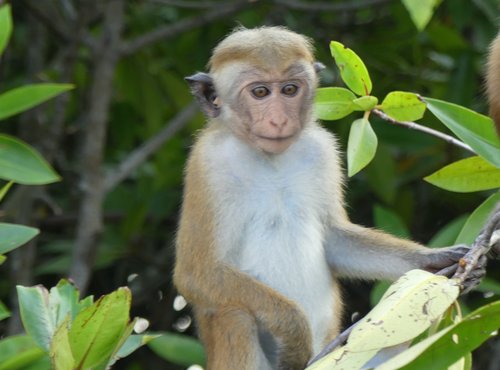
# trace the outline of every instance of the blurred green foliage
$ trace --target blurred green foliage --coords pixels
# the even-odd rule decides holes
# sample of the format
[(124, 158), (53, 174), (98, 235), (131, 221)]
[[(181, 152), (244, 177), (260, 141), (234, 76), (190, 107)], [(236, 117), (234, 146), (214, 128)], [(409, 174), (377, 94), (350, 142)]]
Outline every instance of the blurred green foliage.
[[(298, 7), (302, 1), (263, 1), (249, 2), (223, 19), (192, 26), (120, 58), (113, 72), (113, 91), (109, 112), (104, 169), (113, 169), (131, 152), (171, 122), (175, 115), (192, 101), (183, 77), (204, 69), (212, 48), (238, 23), (248, 27), (273, 24), (285, 25), (312, 38), (317, 48), (317, 59), (328, 66), (321, 76), (323, 86), (344, 86), (330, 54), (329, 43), (337, 39), (356, 52), (364, 60), (374, 84), (372, 94), (380, 98), (394, 90), (415, 92), (425, 96), (453, 102), (483, 113), (487, 112), (482, 77), (488, 44), (497, 32), (498, 0), (443, 0), (425, 28), (419, 33), (402, 1), (358, 1), (309, 1), (304, 9)], [(53, 286), (66, 275), (70, 265), (82, 185), (80, 157), (89, 89), (97, 56), (91, 53), (88, 40), (104, 31), (99, 11), (103, 2), (17, 0), (12, 3), (15, 29), (0, 68), (1, 92), (30, 83), (72, 83), (75, 90), (25, 114), (8, 118), (2, 124), (2, 132), (17, 136), (39, 149), (62, 177), (62, 182), (38, 189), (28, 211), (24, 208), (23, 187), (13, 185), (2, 203), (0, 221), (19, 222), (29, 216), (26, 223), (40, 228), (42, 232), (34, 244), (12, 252), (0, 271), (0, 299), (10, 308), (16, 308), (13, 288), (16, 284)], [(204, 124), (204, 118), (199, 114), (107, 195), (104, 201), (104, 225), (89, 289), (96, 297), (128, 284), (133, 294), (132, 313), (149, 319), (153, 331), (194, 331), (187, 308), (173, 308), (176, 295), (170, 280), (173, 261), (173, 243), (182, 191), (182, 172), (193, 136)], [(465, 152), (431, 136), (390, 125), (374, 117), (371, 124), (378, 138), (377, 153), (369, 165), (347, 182), (348, 211), (354, 221), (368, 226), (386, 224), (391, 231), (406, 233), (425, 244), (438, 234), (446, 242), (456, 239), (460, 228), (456, 226), (493, 192), (453, 193), (438, 188), (421, 180), (445, 165), (468, 156)], [(130, 40), (165, 26), (174, 26), (197, 19), (215, 10), (222, 11), (235, 1), (222, 2), (145, 0), (126, 1), (123, 39)], [(467, 296), (465, 303), (474, 308), (499, 298), (500, 272), (497, 261), (489, 265), (488, 287)], [(116, 364), (115, 368), (138, 369), (158, 368), (183, 369), (154, 355), (146, 348)], [(368, 311), (368, 285), (346, 283), (347, 313)], [(352, 117), (324, 124), (339, 136), (341, 144), (346, 148)], [(427, 112), (421, 122), (428, 126), (452, 134), (446, 127)], [(478, 366), (485, 368), (494, 355), (488, 347), (478, 350)], [(0, 322), (0, 334), (8, 333), (10, 319)], [(21, 276), (15, 272), (26, 262), (29, 266)], [(59, 135), (51, 135), (58, 125), (63, 126)], [(86, 25), (80, 30), (76, 19)], [(315, 4), (331, 6), (318, 9)]]

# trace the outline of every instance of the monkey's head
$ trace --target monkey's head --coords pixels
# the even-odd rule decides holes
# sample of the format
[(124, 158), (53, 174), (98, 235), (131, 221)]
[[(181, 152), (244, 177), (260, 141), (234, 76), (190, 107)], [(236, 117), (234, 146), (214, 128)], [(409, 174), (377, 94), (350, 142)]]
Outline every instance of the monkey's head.
[(297, 138), (306, 124), (311, 121), (313, 96), (317, 83), (317, 72), (323, 68), (322, 64), (314, 62), (312, 43), (305, 37), (281, 27), (263, 27), (254, 29), (237, 29), (227, 37), (215, 48), (209, 63), (210, 73), (199, 73), (186, 78), (194, 95), (198, 100), (206, 115), (221, 122), (236, 136), (258, 150), (271, 154), (283, 153)]

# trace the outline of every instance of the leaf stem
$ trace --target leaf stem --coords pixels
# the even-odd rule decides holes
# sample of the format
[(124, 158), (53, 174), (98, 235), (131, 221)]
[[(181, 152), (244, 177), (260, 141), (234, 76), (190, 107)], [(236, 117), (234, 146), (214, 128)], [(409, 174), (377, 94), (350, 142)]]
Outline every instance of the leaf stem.
[(470, 146), (459, 140), (451, 136), (425, 126), (420, 125), (414, 122), (408, 121), (400, 121), (396, 120), (388, 115), (382, 111), (378, 109), (374, 109), (370, 112), (372, 112), (384, 120), (396, 125), (402, 126), (411, 129), (423, 132), (441, 139), (449, 143), (459, 147), (466, 150), (475, 155), (477, 154)]

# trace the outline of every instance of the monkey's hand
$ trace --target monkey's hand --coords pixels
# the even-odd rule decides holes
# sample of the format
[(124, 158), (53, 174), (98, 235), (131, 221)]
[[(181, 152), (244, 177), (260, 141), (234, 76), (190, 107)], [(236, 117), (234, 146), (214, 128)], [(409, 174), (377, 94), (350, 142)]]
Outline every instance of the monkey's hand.
[(301, 308), (292, 302), (287, 300), (281, 300), (277, 303), (276, 311), (278, 315), (271, 318), (272, 322), (264, 323), (277, 338), (280, 344), (278, 359), (278, 370), (303, 370), (312, 356), (312, 334), (305, 315)]
[[(479, 253), (477, 257), (474, 261), (467, 262), (467, 256), (470, 256), (473, 249), (465, 245), (457, 245), (452, 247), (433, 249), (427, 256), (428, 261), (425, 269), (431, 272), (449, 277), (458, 278), (462, 287), (462, 294), (466, 293), (479, 284), (481, 280), (486, 274), (486, 270), (487, 258), (484, 251)], [(466, 264), (470, 266), (466, 274), (459, 275)]]
[(471, 248), (463, 258), (461, 258), (458, 268), (453, 277), (459, 280), (463, 287), (462, 294), (466, 293), (479, 283), (485, 272), (481, 276), (481, 270), (485, 269), (487, 257), (496, 258), (500, 255), (500, 204), (496, 208), (474, 242)]

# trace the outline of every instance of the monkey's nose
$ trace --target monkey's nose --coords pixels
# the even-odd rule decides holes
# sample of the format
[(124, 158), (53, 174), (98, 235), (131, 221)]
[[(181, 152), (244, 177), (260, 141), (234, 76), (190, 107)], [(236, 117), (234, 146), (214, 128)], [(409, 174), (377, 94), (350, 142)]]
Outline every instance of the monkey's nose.
[(287, 125), (288, 119), (285, 115), (281, 116), (275, 116), (271, 117), (270, 122), (270, 124), (280, 130)]

